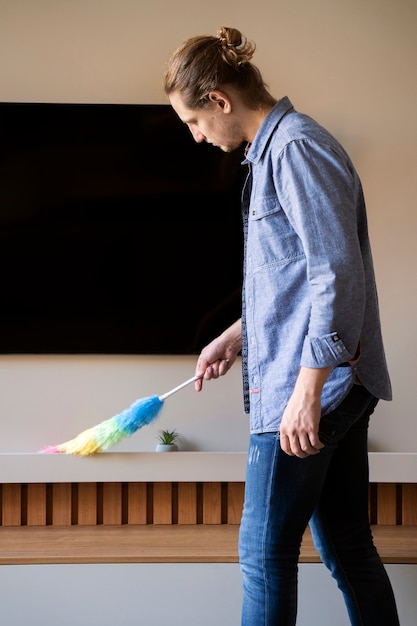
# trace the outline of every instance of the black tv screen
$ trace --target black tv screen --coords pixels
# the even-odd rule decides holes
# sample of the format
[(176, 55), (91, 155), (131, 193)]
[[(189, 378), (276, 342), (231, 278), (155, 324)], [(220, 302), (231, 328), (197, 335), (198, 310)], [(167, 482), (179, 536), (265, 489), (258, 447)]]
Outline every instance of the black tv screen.
[(0, 107), (0, 256), (1, 268), (0, 309), (0, 353), (111, 354), (193, 354), (240, 315), (242, 244), (240, 194), (244, 172), (241, 150), (227, 154), (204, 143), (197, 145), (169, 105), (2, 103)]

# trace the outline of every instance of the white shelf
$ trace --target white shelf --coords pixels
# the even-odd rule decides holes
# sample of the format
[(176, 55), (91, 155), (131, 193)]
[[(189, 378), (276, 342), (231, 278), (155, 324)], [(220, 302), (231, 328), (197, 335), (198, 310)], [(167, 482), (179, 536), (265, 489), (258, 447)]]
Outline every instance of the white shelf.
[(244, 480), (247, 453), (239, 452), (184, 452), (162, 453), (151, 452), (119, 453), (108, 452), (85, 457), (70, 456), (63, 454), (0, 454), (0, 483), (51, 482), (176, 482), (201, 482), (214, 481), (239, 482)]
[[(247, 456), (246, 452), (182, 452), (166, 453), (144, 452), (120, 453), (109, 452), (86, 457), (77, 457), (59, 454), (0, 453), (0, 483), (95, 482), (211, 482), (241, 482), (245, 481), (246, 460)], [(417, 453), (369, 453), (371, 482), (417, 482)]]
[(400, 453), (378, 452), (369, 452), (370, 476), (370, 482), (386, 483), (417, 483), (417, 453)]

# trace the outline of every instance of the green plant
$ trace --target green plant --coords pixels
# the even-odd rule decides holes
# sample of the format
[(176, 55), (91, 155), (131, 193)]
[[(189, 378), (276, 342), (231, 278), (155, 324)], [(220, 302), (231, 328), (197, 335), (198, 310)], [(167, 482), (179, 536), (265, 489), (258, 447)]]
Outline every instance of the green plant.
[(174, 430), (171, 431), (167, 430), (160, 430), (158, 434), (158, 438), (159, 442), (163, 445), (171, 445), (175, 443), (179, 436), (177, 432)]

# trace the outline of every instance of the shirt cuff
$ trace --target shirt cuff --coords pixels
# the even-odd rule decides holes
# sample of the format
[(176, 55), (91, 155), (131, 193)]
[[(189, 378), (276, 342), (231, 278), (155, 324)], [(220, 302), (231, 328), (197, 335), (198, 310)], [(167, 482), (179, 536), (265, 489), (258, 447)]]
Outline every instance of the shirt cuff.
[(303, 347), (301, 362), (301, 366), (313, 368), (336, 367), (351, 360), (353, 356), (347, 349), (337, 332), (333, 332), (329, 334), (321, 337), (314, 337), (306, 336)]

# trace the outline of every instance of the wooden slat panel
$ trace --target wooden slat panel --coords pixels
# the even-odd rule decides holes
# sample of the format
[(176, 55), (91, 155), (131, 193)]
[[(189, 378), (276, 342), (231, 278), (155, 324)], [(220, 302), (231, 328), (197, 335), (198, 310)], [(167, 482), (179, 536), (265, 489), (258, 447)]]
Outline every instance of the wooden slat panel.
[[(49, 485), (36, 483), (25, 485), (5, 483), (0, 492), (2, 500), (1, 521), (2, 526), (19, 526), (23, 523), (32, 526), (48, 524), (67, 526), (76, 523), (83, 525), (96, 525), (98, 517), (98, 487), (96, 483), (81, 483), (75, 486), (73, 495), (71, 483)], [(222, 505), (222, 483), (205, 483), (199, 486), (194, 483), (183, 482), (176, 486), (173, 493), (173, 483), (157, 483), (153, 485), (154, 501), (149, 503), (153, 508), (153, 523), (158, 524), (190, 524), (239, 524), (243, 505), (244, 483), (227, 483)], [(388, 483), (370, 485), (370, 511), (372, 524), (417, 526), (417, 484), (404, 484), (400, 486)], [(103, 513), (100, 505), (99, 523), (112, 525), (121, 523), (146, 525), (148, 521), (148, 492), (146, 483), (131, 483), (127, 484), (127, 499), (122, 497), (122, 485), (118, 483), (107, 483), (99, 486), (103, 488)], [(74, 502), (76, 509), (72, 512), (72, 498)], [(127, 506), (123, 514), (122, 506), (127, 502)], [(48, 488), (52, 489), (52, 497)]]
[(146, 483), (128, 483), (128, 512), (127, 523), (132, 525), (137, 524), (147, 524), (147, 487)]
[(215, 482), (208, 482), (203, 484), (203, 524), (221, 524), (222, 519), (221, 510), (221, 483)]
[(379, 483), (377, 490), (377, 523), (380, 525), (396, 525), (397, 521), (397, 508), (396, 497), (397, 495), (396, 484), (392, 483)]
[(244, 498), (244, 483), (228, 483), (227, 490), (227, 524), (240, 524), (243, 506)]
[(21, 526), (21, 484), (3, 484), (2, 491), (2, 526)]
[(172, 483), (164, 482), (159, 482), (154, 484), (153, 515), (153, 524), (172, 524)]
[(94, 526), (97, 525), (97, 483), (78, 483), (78, 495), (77, 518), (78, 525)]
[(52, 524), (55, 526), (70, 526), (72, 521), (72, 487), (71, 483), (54, 483), (52, 489)]
[(120, 525), (122, 522), (122, 483), (103, 483), (103, 525)]
[(402, 524), (406, 526), (417, 526), (417, 484), (403, 484), (402, 489)]
[(197, 524), (197, 487), (196, 483), (179, 483), (178, 488), (178, 524)]
[(46, 484), (38, 484), (34, 483), (27, 486), (27, 526), (42, 526), (46, 525)]

